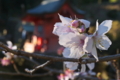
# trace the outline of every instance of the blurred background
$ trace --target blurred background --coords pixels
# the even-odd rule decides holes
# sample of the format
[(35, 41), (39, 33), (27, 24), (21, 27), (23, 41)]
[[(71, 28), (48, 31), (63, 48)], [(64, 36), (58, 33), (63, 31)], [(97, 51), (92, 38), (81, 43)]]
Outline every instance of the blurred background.
[[(106, 51), (98, 51), (100, 57), (114, 54), (119, 53), (120, 45), (119, 41), (120, 39), (120, 11), (120, 0), (0, 0), (0, 41), (7, 45), (10, 45), (6, 42), (10, 40), (13, 45), (16, 45), (17, 49), (25, 51), (31, 53), (45, 54), (49, 55), (62, 56), (62, 51), (64, 48), (58, 44), (58, 37), (52, 33), (53, 28), (55, 23), (60, 21), (59, 16), (58, 18), (58, 13), (66, 17), (70, 17), (74, 19), (76, 15), (77, 18), (89, 20), (91, 22), (91, 26), (89, 30), (90, 33), (93, 33), (95, 29), (95, 25), (97, 18), (99, 22), (100, 23), (107, 19), (112, 19), (113, 21), (112, 29), (107, 33), (107, 37), (108, 35), (111, 41), (112, 39), (112, 44), (108, 50)], [(103, 79), (115, 79), (116, 75), (115, 76), (116, 73), (114, 67), (108, 62), (99, 62), (101, 63), (96, 63), (96, 66), (94, 70), (96, 72), (97, 76)], [(0, 75), (1, 80), (27, 80), (25, 79), (32, 80), (57, 80), (57, 75), (60, 75), (58, 74), (54, 74), (46, 77), (40, 77), (32, 78), (17, 76), (12, 76)], [(28, 65), (27, 61), (21, 58), (19, 60), (19, 58), (14, 60), (14, 64), (15, 62), (17, 67), (21, 72), (25, 72), (24, 70), (26, 67), (31, 68), (36, 67), (31, 64), (30, 62)], [(14, 68), (12, 64), (6, 66), (1, 63), (0, 70), (6, 72), (15, 72)], [(50, 66), (48, 67), (52, 67), (56, 69), (62, 69), (62, 63), (54, 63)], [(33, 58), (29, 58), (35, 60), (39, 62), (39, 63), (43, 63), (45, 61), (35, 59)], [(1, 52), (0, 56), (1, 60), (5, 55)], [(40, 73), (44, 72), (44, 70), (39, 70), (35, 73)]]

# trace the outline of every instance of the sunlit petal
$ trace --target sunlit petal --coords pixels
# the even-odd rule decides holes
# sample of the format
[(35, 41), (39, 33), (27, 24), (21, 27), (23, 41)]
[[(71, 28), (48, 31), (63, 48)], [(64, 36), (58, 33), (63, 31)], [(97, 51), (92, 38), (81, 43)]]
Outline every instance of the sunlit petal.
[(18, 49), (17, 48), (17, 46), (15, 45), (11, 48), (14, 50)]
[(102, 35), (108, 32), (111, 28), (112, 24), (112, 20), (106, 20), (102, 22), (98, 27), (98, 33), (97, 31), (98, 35), (98, 36)]
[(93, 70), (95, 66), (95, 63), (87, 63), (88, 68), (91, 70)]
[(78, 58), (78, 59), (84, 55), (85, 53), (82, 48), (83, 47), (78, 46), (74, 46), (70, 48), (70, 53), (69, 57), (72, 58)]
[(93, 46), (91, 54), (93, 55), (96, 60), (96, 62), (100, 60), (98, 60), (97, 50), (96, 52), (96, 48), (97, 47)]
[(79, 35), (72, 33), (66, 33), (68, 34), (60, 35), (59, 38), (59, 44), (65, 47), (72, 47), (72, 46), (80, 44), (80, 39)]
[(96, 29), (94, 33), (93, 32), (93, 36), (97, 36), (98, 32), (97, 34), (98, 28), (98, 26), (99, 24), (97, 19), (96, 24)]
[(112, 43), (109, 38), (105, 35), (99, 37), (97, 37), (96, 42), (96, 47), (101, 50), (107, 50), (110, 46)]
[(67, 17), (63, 17), (62, 15), (58, 14), (60, 19), (62, 22), (62, 23), (67, 25), (70, 24), (70, 22), (73, 20)]
[(9, 48), (11, 48), (13, 45), (11, 41), (8, 41), (6, 42)]
[(60, 23), (55, 23), (53, 31), (53, 34), (58, 35), (58, 36), (62, 34), (68, 33), (69, 32), (73, 32), (68, 26), (64, 25), (63, 24), (59, 22)]
[(85, 64), (81, 64), (81, 72), (85, 72), (86, 70), (86, 65)]
[(85, 39), (85, 41), (83, 47), (84, 51), (88, 53), (90, 53), (92, 51), (93, 45), (93, 40), (92, 36), (87, 36)]

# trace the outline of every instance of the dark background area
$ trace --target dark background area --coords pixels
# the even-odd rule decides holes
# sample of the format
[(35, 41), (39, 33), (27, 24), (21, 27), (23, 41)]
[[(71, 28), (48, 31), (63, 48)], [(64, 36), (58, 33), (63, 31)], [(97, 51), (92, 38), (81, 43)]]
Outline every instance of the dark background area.
[[(108, 35), (111, 41), (112, 39), (112, 44), (110, 48), (106, 51), (98, 51), (100, 57), (108, 55), (116, 54), (116, 51), (120, 49), (120, 42), (119, 44), (120, 38), (120, 1), (118, 0), (69, 0), (70, 3), (82, 10), (85, 11), (85, 19), (90, 20), (91, 24), (91, 28), (90, 28), (89, 32), (93, 33), (93, 32), (95, 29), (95, 24), (97, 19), (98, 19), (100, 24), (103, 20), (110, 19), (114, 20), (113, 21), (112, 29), (107, 33), (107, 37)], [(4, 38), (5, 38), (12, 41), (14, 45), (15, 44), (19, 46), (17, 47), (20, 48), (21, 44), (21, 40), (22, 39), (18, 39), (18, 35), (20, 37), (19, 32), (16, 31), (17, 27), (21, 22), (22, 17), (26, 15), (27, 14), (26, 11), (39, 5), (43, 0), (0, 0), (0, 33), (1, 39)], [(106, 61), (102, 63), (96, 63), (96, 66), (94, 70), (96, 73), (100, 73), (103, 79), (110, 79), (115, 78), (115, 73), (114, 69), (111, 68), (111, 65), (107, 65)], [(0, 75), (0, 80), (49, 80), (57, 80), (57, 77), (55, 77), (59, 74), (54, 74), (51, 76), (43, 77), (31, 78), (20, 76), (12, 76)], [(20, 59), (16, 61), (18, 68), (21, 72), (25, 72), (24, 70), (26, 67), (31, 68), (33, 68), (32, 64), (25, 61), (25, 60)], [(0, 71), (15, 72), (12, 65), (7, 66), (5, 67), (0, 65)], [(52, 66), (53, 67), (58, 69), (62, 69), (62, 63), (53, 63)], [(36, 72), (36, 73), (40, 73), (45, 72), (45, 71), (41, 69)], [(5, 30), (7, 30), (7, 34), (9, 35), (4, 34)], [(42, 63), (41, 60), (34, 59), (36, 60), (41, 63)], [(54, 55), (59, 56), (57, 53), (53, 53)], [(3, 56), (1, 52), (0, 57), (2, 58), (4, 55)], [(1, 41), (4, 42), (4, 40)], [(51, 65), (50, 66), (51, 68)]]

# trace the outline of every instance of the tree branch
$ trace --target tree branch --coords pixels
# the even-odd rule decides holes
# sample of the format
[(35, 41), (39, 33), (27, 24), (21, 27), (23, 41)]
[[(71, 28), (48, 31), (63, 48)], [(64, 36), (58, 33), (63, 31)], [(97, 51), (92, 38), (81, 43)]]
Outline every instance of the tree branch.
[[(50, 56), (41, 54), (31, 54), (23, 51), (17, 50), (12, 50), (10, 49), (2, 43), (0, 41), (0, 46), (5, 49), (5, 50), (14, 54), (17, 55), (25, 56), (30, 57), (30, 56), (40, 59), (44, 59), (49, 60), (62, 62), (65, 61), (74, 62), (78, 62), (82, 64), (91, 63), (97, 62), (96, 61), (96, 59), (94, 58), (90, 58), (86, 59), (82, 58), (83, 59), (68, 58), (54, 56)], [(117, 55), (112, 55), (103, 57), (99, 57), (99, 62), (108, 61), (114, 60), (119, 58), (120, 56), (120, 54), (115, 54)]]
[(19, 73), (20, 73), (20, 72), (17, 67), (15, 63), (13, 61), (13, 66), (16, 72)]
[(51, 63), (51, 61), (48, 61), (44, 63), (40, 65), (39, 65), (33, 69), (29, 70), (31, 69), (26, 68), (25, 71), (29, 73), (32, 73), (39, 69), (44, 67)]
[(1, 72), (0, 70), (0, 75), (6, 75), (15, 76), (19, 76), (32, 77), (39, 77), (49, 75), (52, 73), (50, 72), (39, 74), (32, 74), (32, 75), (25, 73), (19, 73), (7, 72)]
[(75, 80), (84, 80), (82, 79), (89, 80), (102, 80), (97, 78), (97, 77), (85, 76), (84, 76), (79, 75), (75, 77)]
[[(46, 67), (42, 67), (42, 69), (49, 71), (53, 73), (58, 73), (59, 74), (64, 72), (61, 70), (59, 70), (51, 68), (44, 66)], [(22, 56), (18, 56), (19, 58), (23, 58), (31, 63), (32, 63), (36, 66), (37, 66), (41, 65), (36, 61), (32, 59), (32, 60), (26, 57)]]

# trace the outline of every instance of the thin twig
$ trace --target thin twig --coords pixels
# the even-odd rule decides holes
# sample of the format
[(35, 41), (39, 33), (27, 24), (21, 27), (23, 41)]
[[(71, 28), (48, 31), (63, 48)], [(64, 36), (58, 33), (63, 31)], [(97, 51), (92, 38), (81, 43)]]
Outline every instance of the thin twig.
[[(119, 80), (120, 78), (119, 65), (119, 61), (117, 59), (116, 64), (117, 68), (116, 69), (116, 74), (117, 80)], [(117, 49), (117, 54), (119, 54), (119, 49)]]
[(31, 69), (26, 68), (25, 71), (29, 73), (32, 73), (39, 69), (44, 67), (51, 63), (51, 61), (48, 61), (44, 63), (40, 65), (39, 65), (33, 69), (29, 70)]
[[(114, 61), (113, 59), (112, 64), (115, 68), (116, 70), (116, 79), (119, 80), (120, 79), (119, 75), (120, 77), (119, 72), (119, 64), (118, 60), (116, 60)], [(117, 49), (116, 53), (119, 54), (119, 49)]]
[(17, 67), (15, 63), (13, 63), (13, 66), (16, 72), (19, 73), (20, 73), (20, 72)]
[(115, 67), (116, 71), (116, 79), (119, 80), (119, 69), (117, 63), (118, 62), (112, 61), (112, 65)]
[[(51, 68), (44, 66), (46, 67), (43, 67), (41, 68), (47, 71), (49, 71), (53, 73), (55, 73), (59, 74), (64, 72), (61, 70)], [(32, 59), (32, 60), (26, 57), (22, 56), (18, 56), (18, 58), (22, 58), (35, 65), (35, 66), (39, 66), (40, 64), (36, 61)]]

